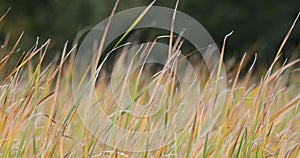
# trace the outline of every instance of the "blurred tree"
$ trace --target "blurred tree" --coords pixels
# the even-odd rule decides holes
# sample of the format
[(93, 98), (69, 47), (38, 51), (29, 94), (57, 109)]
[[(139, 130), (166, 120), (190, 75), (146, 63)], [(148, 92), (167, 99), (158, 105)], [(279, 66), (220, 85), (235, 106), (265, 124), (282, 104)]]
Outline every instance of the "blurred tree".
[[(208, 30), (219, 45), (221, 46), (224, 35), (234, 29), (235, 32), (228, 42), (228, 49), (227, 53), (239, 56), (248, 50), (254, 47), (256, 51), (263, 52), (261, 58), (264, 59), (274, 55), (277, 48), (284, 37), (292, 22), (299, 10), (300, 0), (291, 0), (287, 1), (281, 0), (267, 0), (263, 1), (257, 0), (250, 1), (232, 0), (228, 1), (218, 0), (181, 0), (179, 10), (184, 12), (196, 19)], [(33, 45), (37, 36), (44, 42), (48, 37), (52, 39), (52, 47), (56, 50), (61, 49), (66, 40), (72, 41), (78, 31), (84, 27), (89, 25), (93, 26), (109, 15), (113, 6), (116, 1), (100, 0), (76, 0), (70, 1), (48, 0), (24, 0), (20, 1), (12, 0), (10, 1), (0, 0), (0, 13), (4, 13), (10, 7), (12, 7), (11, 11), (0, 25), (0, 38), (3, 39), (6, 33), (11, 33), (15, 40), (24, 29), (25, 33), (21, 46), (25, 49)], [(135, 7), (149, 4), (152, 0), (146, 0), (142, 1), (136, 0), (127, 0), (125, 1), (120, 1), (118, 11)], [(288, 44), (295, 47), (299, 43), (300, 31), (298, 23), (290, 39)], [(157, 0), (156, 5), (174, 8), (176, 0), (167, 0), (163, 1)]]
[[(271, 60), (279, 46), (291, 25), (294, 19), (299, 11), (300, 1), (296, 0), (291, 0), (287, 1), (281, 0), (266, 0), (262, 1), (258, 0), (249, 1), (233, 0), (228, 1), (216, 0), (212, 1), (206, 0), (200, 0), (196, 1), (190, 0), (184, 0), (182, 10), (186, 13), (197, 19), (211, 34), (220, 47), (221, 45), (225, 34), (233, 30), (234, 33), (228, 42), (228, 53), (234, 54), (240, 56), (246, 51), (250, 50), (254, 47), (254, 51), (258, 51), (260, 58), (266, 60), (270, 59)], [(300, 42), (300, 31), (299, 27), (296, 27), (289, 41), (288, 45), (295, 45)]]

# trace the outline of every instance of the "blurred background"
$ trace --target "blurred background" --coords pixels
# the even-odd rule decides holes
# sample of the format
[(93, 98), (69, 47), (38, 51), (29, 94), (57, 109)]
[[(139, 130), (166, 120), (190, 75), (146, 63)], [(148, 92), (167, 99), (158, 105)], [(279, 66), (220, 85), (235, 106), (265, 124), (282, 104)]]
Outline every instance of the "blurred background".
[[(254, 0), (250, 1), (236, 0), (225, 1), (223, 0), (181, 0), (179, 6), (179, 10), (189, 15), (199, 21), (208, 31), (221, 49), (223, 39), (225, 35), (233, 30), (234, 33), (227, 42), (226, 58), (232, 58), (233, 54), (238, 59), (246, 52), (258, 53), (260, 64), (270, 63), (273, 59), (280, 44), (293, 22), (300, 9), (300, 0)], [(95, 25), (105, 18), (109, 16), (115, 2), (114, 0), (74, 0), (70, 1), (52, 0), (24, 0), (20, 1), (14, 0), (0, 0), (0, 15), (3, 15), (10, 6), (11, 9), (5, 18), (0, 24), (0, 45), (8, 35), (11, 40), (11, 46), (24, 30), (25, 33), (19, 46), (23, 50), (28, 50), (35, 42), (37, 36), (43, 42), (51, 37), (51, 48), (50, 50), (53, 54), (62, 50), (64, 44), (67, 40), (72, 42), (79, 31), (87, 27)], [(299, 54), (300, 46), (300, 22), (298, 22), (284, 50), (287, 57)], [(152, 0), (121, 0), (117, 10), (118, 11), (140, 6), (148, 5)], [(174, 8), (176, 0), (158, 0), (155, 5)]]

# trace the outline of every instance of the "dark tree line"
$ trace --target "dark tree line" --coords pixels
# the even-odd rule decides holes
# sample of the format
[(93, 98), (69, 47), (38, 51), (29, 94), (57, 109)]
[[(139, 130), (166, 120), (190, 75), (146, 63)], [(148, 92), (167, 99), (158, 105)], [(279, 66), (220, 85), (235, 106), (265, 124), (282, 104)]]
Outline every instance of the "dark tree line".
[[(233, 54), (239, 56), (248, 50), (262, 52), (261, 58), (266, 59), (273, 56), (275, 51), (279, 45), (300, 9), (300, 0), (254, 0), (250, 1), (232, 0), (228, 1), (220, 0), (181, 0), (179, 10), (188, 14), (199, 21), (210, 33), (216, 41), (219, 46), (221, 46), (224, 35), (232, 30), (235, 32), (228, 42), (228, 54)], [(96, 24), (109, 15), (115, 1), (105, 0), (74, 0), (70, 1), (52, 0), (26, 0), (18, 1), (14, 0), (8, 1), (0, 0), (0, 13), (4, 13), (9, 7), (12, 7), (10, 12), (5, 19), (0, 25), (0, 37), (2, 41), (6, 34), (10, 32), (12, 39), (16, 39), (21, 32), (25, 31), (22, 46), (27, 47), (31, 46), (38, 35), (42, 42), (51, 37), (53, 49), (60, 49), (66, 40), (72, 41), (78, 31), (86, 26)], [(150, 0), (126, 0), (120, 2), (118, 10), (122, 10), (130, 8), (149, 4)], [(297, 24), (293, 33), (289, 40), (287, 48), (296, 49), (300, 41), (300, 24)], [(175, 7), (175, 0), (158, 1), (156, 5), (171, 7)]]

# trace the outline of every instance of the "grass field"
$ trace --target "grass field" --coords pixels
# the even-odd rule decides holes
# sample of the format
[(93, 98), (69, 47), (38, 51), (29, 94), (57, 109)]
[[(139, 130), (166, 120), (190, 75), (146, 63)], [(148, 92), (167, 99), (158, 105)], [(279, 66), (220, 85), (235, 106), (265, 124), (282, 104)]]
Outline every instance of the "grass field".
[[(170, 136), (176, 136), (175, 140), (157, 149), (137, 153), (119, 150), (100, 141), (88, 131), (81, 120), (77, 110), (86, 104), (93, 104), (98, 103), (106, 108), (105, 112), (110, 114), (114, 123), (128, 130), (143, 132), (147, 131), (151, 128), (161, 127), (169, 120), (171, 113), (163, 113), (154, 120), (156, 124), (150, 125), (147, 119), (135, 119), (119, 113), (112, 100), (112, 94), (107, 91), (110, 83), (104, 79), (97, 84), (96, 89), (98, 100), (88, 98), (76, 97), (82, 93), (72, 89), (72, 80), (75, 56), (77, 47), (67, 50), (67, 43), (61, 56), (57, 56), (49, 65), (44, 64), (44, 58), (47, 53), (50, 40), (42, 44), (36, 45), (24, 53), (17, 51), (22, 35), (10, 49), (6, 44), (0, 50), (0, 69), (1, 73), (0, 94), (0, 157), (9, 157), (204, 157), (299, 157), (300, 143), (300, 79), (299, 58), (292, 58), (283, 63), (277, 61), (281, 58), (282, 50), (292, 31), (294, 24), (279, 47), (278, 52), (274, 52), (275, 60), (262, 76), (251, 68), (247, 69), (245, 65), (249, 64), (250, 55), (245, 55), (242, 60), (235, 64), (235, 68), (226, 74), (229, 74), (226, 100), (223, 104), (224, 108), (213, 127), (204, 135), (202, 134), (203, 118), (209, 115), (205, 110), (189, 117), (192, 124), (179, 134), (168, 131)], [(149, 94), (139, 88), (138, 85), (153, 86), (158, 83), (163, 83), (166, 89), (154, 97), (158, 100), (166, 100), (166, 95), (171, 94), (165, 105), (170, 106), (181, 103), (181, 96), (176, 94), (174, 86), (176, 82), (172, 73), (168, 73), (163, 68), (150, 83), (144, 80), (138, 71), (127, 78), (134, 85), (131, 89), (136, 102), (147, 102)], [(208, 79), (203, 88), (206, 94), (219, 93), (215, 91), (214, 84)], [(199, 108), (205, 104), (215, 104), (211, 101), (215, 95), (203, 95), (199, 103)], [(223, 56), (226, 51), (224, 46), (221, 52), (220, 61), (223, 61)], [(143, 146), (145, 142), (137, 142), (136, 146)], [(230, 63), (225, 63), (225, 67), (231, 67)], [(15, 56), (20, 56), (19, 60), (15, 60)], [(173, 67), (179, 61), (175, 60)], [(118, 132), (114, 138), (118, 139)], [(146, 72), (143, 76), (151, 74)], [(100, 77), (105, 78), (102, 73)], [(4, 22), (2, 17), (0, 22)]]

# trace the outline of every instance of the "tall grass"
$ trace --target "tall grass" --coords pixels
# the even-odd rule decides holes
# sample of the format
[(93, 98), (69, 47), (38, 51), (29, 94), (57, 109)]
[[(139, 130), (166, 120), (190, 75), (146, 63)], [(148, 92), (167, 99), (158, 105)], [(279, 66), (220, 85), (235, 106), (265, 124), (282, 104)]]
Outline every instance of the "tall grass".
[[(300, 141), (300, 111), (298, 107), (300, 100), (299, 68), (295, 67), (300, 59), (290, 60), (282, 64), (278, 62), (284, 46), (295, 24), (294, 23), (276, 54), (274, 61), (266, 73), (261, 78), (259, 82), (256, 81), (257, 77), (253, 67), (247, 69), (243, 68), (251, 56), (245, 54), (232, 73), (232, 81), (228, 87), (228, 97), (225, 103), (225, 108), (211, 130), (204, 137), (201, 133), (203, 117), (210, 114), (203, 112), (190, 117), (192, 125), (180, 134), (169, 131), (168, 136), (175, 136), (176, 140), (156, 150), (135, 153), (119, 150), (100, 141), (87, 130), (76, 111), (81, 105), (98, 103), (105, 108), (105, 112), (110, 114), (114, 123), (125, 129), (135, 131), (147, 131), (151, 128), (161, 127), (168, 122), (172, 113), (163, 113), (155, 120), (156, 124), (149, 124), (147, 119), (130, 118), (124, 113), (113, 113), (119, 110), (112, 99), (112, 95), (108, 90), (110, 83), (103, 72), (99, 75), (100, 81), (96, 87), (98, 100), (83, 99), (82, 92), (75, 92), (79, 98), (74, 98), (72, 87), (72, 81), (74, 58), (76, 51), (76, 45), (67, 51), (68, 43), (64, 46), (61, 56), (56, 58), (48, 65), (43, 64), (51, 40), (39, 45), (35, 45), (29, 50), (23, 53), (21, 58), (17, 61), (13, 57), (17, 52), (17, 48), (22, 36), (16, 42), (10, 50), (6, 44), (1, 49), (0, 70), (2, 74), (0, 89), (0, 157), (7, 157), (204, 157), (299, 157)], [(149, 82), (150, 74), (144, 66), (131, 74), (127, 73), (125, 79), (118, 83), (119, 100), (126, 99), (123, 94), (127, 80), (134, 84), (128, 88), (134, 97), (134, 103), (143, 103), (149, 101), (149, 95), (147, 91), (150, 87), (154, 89), (156, 95), (154, 98), (160, 103), (171, 105), (179, 105), (181, 96), (176, 91), (174, 73), (170, 73), (166, 67), (162, 68)], [(208, 92), (201, 99), (201, 104), (210, 104), (212, 99), (209, 94), (218, 93), (208, 78), (204, 91)], [(176, 50), (174, 56), (169, 56), (168, 61), (171, 67), (176, 67), (180, 59), (173, 58), (180, 51)], [(143, 62), (144, 55), (128, 62)], [(123, 72), (129, 71), (120, 65), (116, 65)], [(222, 62), (225, 51), (225, 46), (220, 57)], [(163, 91), (155, 85), (164, 84)], [(137, 142), (137, 146), (146, 144), (147, 140), (143, 142)], [(115, 135), (116, 141), (118, 141), (118, 133), (111, 133)], [(171, 94), (172, 99), (168, 99), (167, 94)], [(247, 73), (244, 75), (239, 75), (242, 71)], [(107, 132), (100, 129), (99, 133)], [(126, 62), (124, 57), (121, 63)], [(156, 139), (161, 142), (161, 137)], [(178, 45), (173, 47), (180, 49)], [(147, 112), (154, 110), (150, 108)]]

